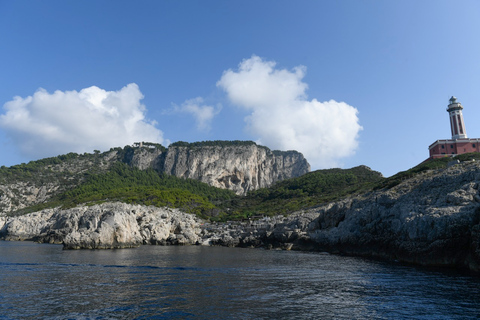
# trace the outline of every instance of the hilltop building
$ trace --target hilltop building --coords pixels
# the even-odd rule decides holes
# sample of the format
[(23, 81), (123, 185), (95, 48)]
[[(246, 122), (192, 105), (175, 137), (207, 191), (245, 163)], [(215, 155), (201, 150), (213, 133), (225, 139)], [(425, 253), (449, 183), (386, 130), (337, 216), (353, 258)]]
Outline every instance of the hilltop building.
[(447, 156), (452, 156), (472, 152), (480, 152), (480, 138), (472, 139), (467, 137), (462, 111), (463, 107), (460, 102), (458, 102), (456, 97), (452, 96), (449, 101), (447, 111), (449, 114), (452, 138), (443, 140), (437, 140), (429, 146), (429, 152), (430, 156), (429, 159), (434, 159)]

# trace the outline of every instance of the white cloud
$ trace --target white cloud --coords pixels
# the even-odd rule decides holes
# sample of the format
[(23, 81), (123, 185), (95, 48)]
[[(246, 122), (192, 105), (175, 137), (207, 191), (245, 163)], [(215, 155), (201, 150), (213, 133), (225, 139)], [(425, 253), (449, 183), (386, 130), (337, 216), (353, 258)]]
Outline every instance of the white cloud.
[(145, 120), (146, 107), (139, 102), (144, 98), (136, 84), (132, 83), (117, 91), (107, 91), (94, 86), (77, 91), (56, 91), (51, 94), (43, 89), (36, 91), (33, 95), (25, 98), (17, 97), (4, 104), (5, 113), (0, 115), (0, 126), (20, 149), (21, 153), (27, 156), (36, 158), (56, 155), (71, 152), (91, 152), (96, 149), (103, 150), (118, 146), (122, 147), (137, 141), (147, 141), (164, 143), (163, 133), (155, 127), (155, 123)]
[(339, 166), (339, 159), (353, 155), (358, 145), (358, 132), (363, 129), (359, 124), (358, 113), (357, 109), (343, 102), (330, 101), (320, 102), (315, 99), (308, 100), (305, 92), (308, 87), (302, 80), (305, 75), (306, 68), (302, 66), (296, 67), (291, 71), (283, 69), (275, 69), (276, 62), (266, 61), (254, 55), (249, 59), (243, 60), (239, 65), (238, 71), (226, 70), (216, 85), (224, 89), (232, 103), (252, 112), (245, 118), (247, 131), (261, 143), (274, 149), (289, 150), (293, 149), (302, 152), (314, 168), (325, 168)]
[(186, 113), (192, 115), (195, 119), (196, 124), (198, 129), (204, 131), (209, 131), (211, 127), (211, 123), (215, 115), (216, 115), (220, 112), (221, 108), (220, 106), (215, 107), (204, 104), (204, 98), (198, 97), (193, 99), (187, 100), (180, 106), (174, 105), (173, 113), (174, 112)]

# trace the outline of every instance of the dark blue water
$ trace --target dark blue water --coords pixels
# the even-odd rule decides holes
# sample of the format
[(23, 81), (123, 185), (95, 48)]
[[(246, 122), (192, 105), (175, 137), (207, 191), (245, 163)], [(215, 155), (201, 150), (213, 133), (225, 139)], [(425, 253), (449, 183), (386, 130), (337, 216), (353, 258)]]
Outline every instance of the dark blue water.
[(480, 318), (480, 279), (452, 272), (437, 271), (354, 258), (315, 253), (195, 246), (145, 246), (135, 249), (86, 251), (63, 251), (61, 246), (18, 242), (0, 242), (0, 319), (475, 319)]

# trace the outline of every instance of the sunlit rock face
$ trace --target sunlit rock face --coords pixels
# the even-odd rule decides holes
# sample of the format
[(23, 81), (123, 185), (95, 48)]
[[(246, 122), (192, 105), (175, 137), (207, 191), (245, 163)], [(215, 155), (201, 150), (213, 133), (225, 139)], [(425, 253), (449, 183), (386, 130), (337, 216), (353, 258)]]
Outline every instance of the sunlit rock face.
[(195, 179), (215, 187), (232, 190), (239, 195), (244, 195), (253, 190), (270, 186), (282, 180), (300, 176), (310, 171), (310, 165), (300, 152), (292, 151), (274, 151), (251, 142), (230, 143), (226, 141), (222, 141), (217, 144), (213, 142), (172, 145), (166, 150), (147, 148), (136, 148), (123, 160), (128, 164), (142, 170), (151, 168), (164, 173), (182, 178)]
[(277, 182), (288, 178), (297, 177), (310, 171), (310, 166), (302, 154), (295, 151), (277, 152), (254, 144), (246, 145), (187, 147), (180, 146), (169, 147), (164, 159), (163, 165), (157, 169), (168, 174), (183, 178), (195, 179), (219, 188), (229, 189), (240, 195), (244, 195), (249, 191), (270, 186)]
[(180, 244), (184, 245), (200, 243), (202, 231), (200, 227), (204, 222), (194, 215), (188, 214), (175, 209), (151, 207), (118, 203), (105, 203), (100, 205), (86, 206), (81, 206), (69, 209), (48, 209), (18, 217), (5, 218), (0, 229), (0, 238), (7, 240), (34, 240), (39, 242), (63, 244), (65, 249), (110, 249), (136, 247), (143, 244)]

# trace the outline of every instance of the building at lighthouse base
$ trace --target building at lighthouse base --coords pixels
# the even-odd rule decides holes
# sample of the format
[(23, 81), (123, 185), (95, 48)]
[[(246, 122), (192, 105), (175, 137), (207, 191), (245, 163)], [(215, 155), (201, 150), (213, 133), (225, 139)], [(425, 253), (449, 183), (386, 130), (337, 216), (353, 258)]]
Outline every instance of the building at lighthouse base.
[(469, 138), (463, 139), (453, 139), (437, 140), (429, 146), (430, 159), (434, 159), (443, 157), (448, 156), (453, 156), (466, 153), (475, 152), (480, 152), (480, 138), (473, 139)]

